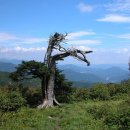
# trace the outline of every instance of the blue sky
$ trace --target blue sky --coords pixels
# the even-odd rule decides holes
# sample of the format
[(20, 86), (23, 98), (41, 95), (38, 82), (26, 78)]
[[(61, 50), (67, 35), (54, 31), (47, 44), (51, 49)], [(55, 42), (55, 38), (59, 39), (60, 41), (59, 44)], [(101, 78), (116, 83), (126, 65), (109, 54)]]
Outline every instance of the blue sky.
[[(92, 64), (128, 64), (130, 53), (130, 0), (0, 0), (0, 58), (10, 59), (14, 59), (31, 60), (33, 59), (42, 61), (45, 53), (49, 36), (55, 32), (63, 33), (68, 32), (67, 43), (69, 48), (79, 48), (83, 50), (93, 50), (93, 52), (87, 56), (89, 60)], [(79, 62), (71, 58), (67, 58), (63, 63), (73, 62), (78, 64)]]

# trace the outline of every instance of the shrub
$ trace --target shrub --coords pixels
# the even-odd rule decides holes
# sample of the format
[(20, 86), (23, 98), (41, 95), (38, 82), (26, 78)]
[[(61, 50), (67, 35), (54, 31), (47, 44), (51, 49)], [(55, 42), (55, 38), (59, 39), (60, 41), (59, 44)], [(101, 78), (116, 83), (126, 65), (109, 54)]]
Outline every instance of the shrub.
[(130, 93), (130, 85), (128, 81), (130, 80), (121, 82), (121, 84), (116, 84), (112, 83), (108, 84), (107, 85), (111, 98), (112, 99), (126, 99), (127, 98), (129, 93)]
[(111, 110), (112, 107), (107, 103), (103, 103), (105, 104), (98, 105), (96, 104), (92, 106), (90, 106), (87, 108), (87, 112), (91, 114), (95, 119), (103, 119), (110, 114), (108, 113), (111, 113), (112, 109)]
[(20, 93), (16, 91), (12, 91), (11, 93), (5, 92), (0, 94), (0, 110), (5, 112), (8, 111), (17, 111), (21, 106), (22, 108), (23, 104), (24, 106), (26, 101), (25, 100)]
[(89, 90), (85, 88), (76, 88), (73, 93), (73, 100), (77, 101), (81, 101), (89, 99)]
[(122, 81), (120, 85), (120, 93), (130, 93), (130, 80), (125, 80), (127, 81)]
[(29, 105), (31, 107), (35, 107), (42, 102), (42, 96), (41, 89), (40, 88), (26, 87), (22, 89), (21, 92), (23, 96), (26, 100), (27, 101), (27, 105)]
[(107, 124), (109, 126), (118, 126), (116, 127), (120, 130), (129, 130), (130, 128), (130, 103), (128, 99), (127, 101), (125, 101), (117, 106), (117, 111), (113, 112), (112, 112), (107, 116), (106, 116), (105, 120), (105, 124)]
[(120, 92), (120, 89), (119, 84), (109, 83), (108, 85), (107, 83), (108, 90), (111, 97), (116, 95), (116, 94)]
[(90, 89), (90, 98), (93, 99), (106, 100), (110, 98), (109, 92), (107, 87), (106, 86), (106, 85), (99, 83), (97, 84), (96, 84), (91, 88)]
[(121, 100), (119, 99), (124, 100), (129, 98), (128, 94), (124, 93), (118, 93), (110, 98), (113, 100)]
[(72, 88), (72, 83), (65, 80), (61, 81), (59, 81), (59, 84), (55, 86), (54, 91), (55, 89), (55, 95), (58, 102), (63, 103), (70, 103), (71, 102)]

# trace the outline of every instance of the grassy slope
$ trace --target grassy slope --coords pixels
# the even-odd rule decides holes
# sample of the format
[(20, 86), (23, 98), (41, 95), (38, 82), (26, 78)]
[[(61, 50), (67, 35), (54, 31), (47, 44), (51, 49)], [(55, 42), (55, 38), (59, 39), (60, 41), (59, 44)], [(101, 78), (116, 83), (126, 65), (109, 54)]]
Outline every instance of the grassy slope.
[(109, 105), (109, 109), (113, 110), (111, 111), (116, 111), (117, 107), (117, 105), (121, 103), (123, 101), (121, 100), (119, 101), (87, 101), (70, 104), (66, 104), (61, 108), (55, 107), (55, 108), (39, 110), (35, 109), (25, 108), (21, 109), (18, 113), (10, 113), (3, 115), (1, 119), (2, 121), (2, 125), (0, 126), (0, 130), (116, 130), (115, 128), (111, 128), (105, 125), (104, 123), (104, 119), (103, 117), (99, 119), (95, 119), (93, 115), (89, 112), (90, 110), (96, 108), (95, 106), (99, 106), (103, 105), (105, 106)]

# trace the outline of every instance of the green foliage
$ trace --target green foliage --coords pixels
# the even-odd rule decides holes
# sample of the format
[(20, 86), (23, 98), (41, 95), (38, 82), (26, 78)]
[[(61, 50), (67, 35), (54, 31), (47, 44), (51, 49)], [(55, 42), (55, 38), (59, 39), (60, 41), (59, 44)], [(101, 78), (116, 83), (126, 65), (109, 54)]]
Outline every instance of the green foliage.
[(106, 103), (100, 105), (98, 104), (96, 104), (87, 108), (87, 112), (88, 112), (96, 119), (102, 119), (107, 116), (109, 115), (110, 111), (112, 111), (111, 107), (112, 109), (112, 106), (110, 104)]
[(16, 71), (11, 73), (10, 78), (14, 81), (19, 81), (24, 79), (39, 78), (43, 78), (43, 76), (49, 74), (49, 72), (47, 68), (44, 64), (44, 63), (34, 61), (34, 60), (30, 61), (27, 62), (23, 61), (22, 60), (22, 64), (19, 64), (17, 68), (16, 66)]
[(117, 106), (117, 110), (115, 112), (111, 112), (107, 117), (106, 115), (105, 122), (108, 126), (116, 126), (119, 128), (117, 129), (124, 130), (129, 130), (130, 128), (130, 105), (129, 101), (124, 101), (124, 102), (120, 104)]
[(69, 103), (71, 101), (72, 89), (72, 83), (68, 81), (65, 79), (65, 75), (61, 73), (63, 71), (61, 71), (57, 69), (56, 68), (56, 73), (55, 84), (55, 88), (54, 88), (56, 99), (61, 103)]
[(42, 96), (41, 89), (40, 88), (28, 87), (24, 87), (26, 88), (22, 88), (21, 92), (23, 96), (26, 100), (28, 102), (26, 102), (29, 107), (35, 107), (42, 102)]
[[(29, 61), (27, 62), (23, 61), (22, 64), (21, 64), (17, 67), (15, 72), (11, 73), (10, 78), (14, 81), (20, 81), (25, 87), (25, 83), (27, 83), (27, 81), (25, 80), (32, 81), (28, 79), (36, 78), (42, 80), (46, 75), (46, 79), (48, 77), (50, 73), (51, 73), (43, 63), (34, 61)], [(69, 102), (70, 100), (70, 94), (72, 90), (72, 83), (67, 81), (65, 78), (65, 77), (57, 68), (56, 70), (55, 87), (54, 89), (56, 97), (59, 102)], [(32, 89), (28, 89), (25, 93), (24, 96), (27, 100), (29, 105), (32, 106), (36, 106), (36, 103), (38, 103), (38, 98), (41, 102), (41, 92), (31, 88)], [(44, 87), (43, 83), (42, 86), (43, 87)], [(44, 97), (44, 92), (43, 95)]]
[(108, 89), (106, 86), (106, 85), (100, 83), (95, 85), (91, 88), (90, 89), (90, 98), (93, 99), (106, 100), (108, 100), (110, 97)]
[(116, 95), (116, 94), (120, 92), (120, 85), (119, 84), (109, 83), (108, 85), (107, 83), (108, 90), (111, 97)]
[(1, 92), (0, 95), (0, 110), (5, 112), (8, 111), (15, 111), (19, 109), (21, 107), (25, 105), (25, 100), (20, 93), (16, 91), (12, 91), (11, 93), (9, 92), (3, 92), (5, 93)]
[[(80, 102), (76, 102), (71, 104), (66, 104), (60, 108), (56, 107), (52, 109), (48, 109), (40, 110), (27, 108), (21, 109), (16, 113), (3, 113), (0, 120), (0, 130), (6, 129), (7, 130), (13, 129), (14, 130), (18, 130), (16, 129), (23, 130), (30, 130), (34, 129), (43, 130), (51, 130), (55, 129), (72, 130), (72, 129), (77, 130), (81, 129), (82, 130), (129, 130), (130, 128), (130, 99), (124, 100), (118, 99), (120, 100), (109, 100), (105, 101), (97, 100), (89, 100), (85, 101), (81, 100)], [(37, 91), (31, 89), (31, 93), (35, 92)]]
[(129, 95), (126, 93), (118, 93), (114, 95), (111, 97), (111, 100), (117, 100), (121, 99), (124, 100), (129, 98)]
[(94, 85), (90, 88), (89, 89), (83, 88), (74, 88), (72, 94), (72, 99), (70, 100), (76, 101), (80, 101), (89, 99), (96, 100), (94, 99), (101, 100), (117, 100), (122, 99), (124, 100), (128, 98), (130, 94), (130, 80), (125, 80), (127, 81), (123, 81), (119, 84), (111, 83), (107, 84), (99, 83)]
[(90, 105), (92, 106), (97, 102), (78, 102), (80, 103), (71, 104), (67, 104), (61, 108), (56, 107), (52, 109), (37, 110), (35, 109), (27, 109), (25, 108), (18, 111), (18, 113), (8, 113), (2, 117), (2, 121), (4, 121), (1, 123), (0, 130), (6, 129), (7, 130), (34, 130), (32, 129), (37, 130), (72, 130), (110, 130), (103, 122), (102, 120), (94, 119), (92, 115), (90, 113), (86, 112), (86, 108)]
[(120, 85), (120, 92), (123, 93), (130, 93), (130, 80), (124, 80), (126, 81), (122, 81)]
[(111, 99), (126, 99), (130, 93), (130, 80), (125, 80), (127, 81), (123, 81), (119, 84), (115, 84), (113, 83), (107, 84), (107, 85), (110, 95)]
[(88, 89), (84, 88), (77, 88), (73, 90), (72, 99), (75, 101), (82, 101), (86, 100), (90, 98), (89, 95), (90, 97), (89, 93), (90, 94)]

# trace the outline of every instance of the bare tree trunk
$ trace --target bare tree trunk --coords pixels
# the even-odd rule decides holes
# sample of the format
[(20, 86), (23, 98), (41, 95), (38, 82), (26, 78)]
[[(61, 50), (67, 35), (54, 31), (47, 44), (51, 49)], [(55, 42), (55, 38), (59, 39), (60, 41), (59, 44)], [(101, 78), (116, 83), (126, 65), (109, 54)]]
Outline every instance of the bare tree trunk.
[(37, 107), (40, 108), (44, 108), (53, 107), (54, 106), (54, 102), (59, 105), (60, 105), (56, 99), (55, 98), (54, 90), (55, 80), (55, 74), (56, 66), (55, 61), (53, 61), (50, 67), (51, 73), (48, 80), (47, 86), (47, 90), (45, 90), (45, 96), (43, 100), (43, 103)]
[(53, 106), (54, 94), (54, 80), (55, 80), (54, 76), (55, 78), (54, 74), (51, 74), (50, 78), (48, 82), (47, 94), (47, 98), (48, 104), (47, 102), (47, 107), (52, 107)]
[(43, 98), (43, 103), (38, 106), (38, 108), (42, 108), (53, 107), (54, 95), (54, 79), (53, 75), (51, 75), (48, 82), (47, 89), (47, 90), (44, 97)]
[[(46, 54), (45, 55), (44, 62), (48, 69), (49, 71), (50, 69), (51, 73), (49, 77), (44, 77), (46, 78), (42, 84), (42, 89), (43, 91), (43, 86), (45, 86), (45, 96), (43, 100), (43, 103), (37, 107), (39, 108), (43, 108), (52, 107), (54, 106), (54, 102), (59, 105), (60, 105), (56, 99), (55, 98), (54, 90), (55, 80), (56, 63), (54, 62), (61, 60), (62, 60), (66, 57), (71, 56), (75, 57), (80, 60), (84, 62), (88, 65), (90, 64), (88, 60), (86, 59), (85, 54), (92, 52), (93, 51), (83, 51), (76, 49), (72, 50), (68, 49), (68, 50), (61, 46), (60, 43), (60, 42), (64, 41), (66, 36), (67, 36), (67, 34), (65, 35), (57, 33), (56, 33), (49, 39), (49, 43)], [(60, 54), (57, 54), (52, 56), (52, 53), (54, 49), (59, 51), (63, 53)]]

